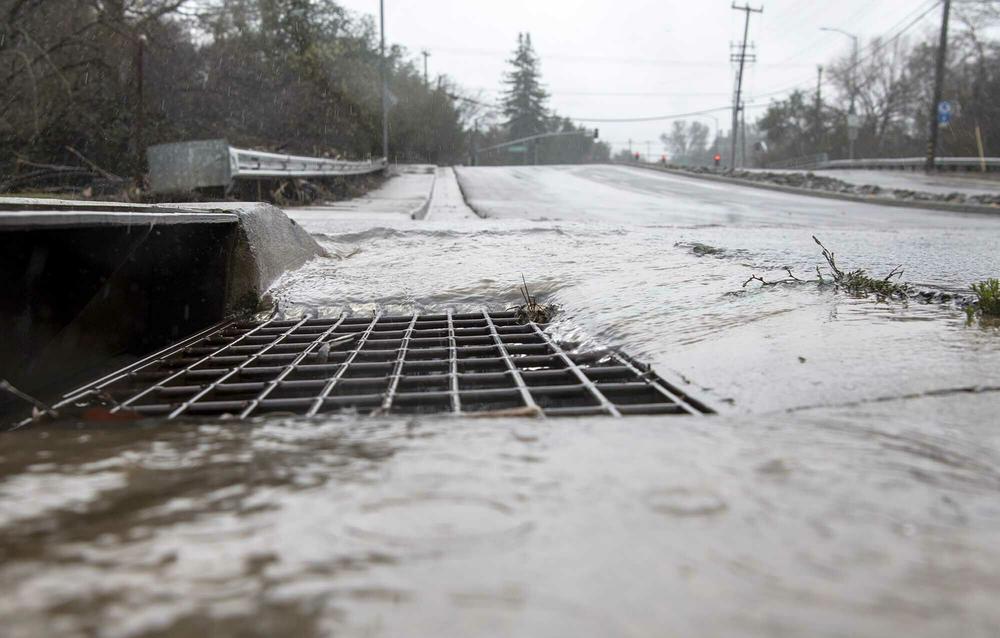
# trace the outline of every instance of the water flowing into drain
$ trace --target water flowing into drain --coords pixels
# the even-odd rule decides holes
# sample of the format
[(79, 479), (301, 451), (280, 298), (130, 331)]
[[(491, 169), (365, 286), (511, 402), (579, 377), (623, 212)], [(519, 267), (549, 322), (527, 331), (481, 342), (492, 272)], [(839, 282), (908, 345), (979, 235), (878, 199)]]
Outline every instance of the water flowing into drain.
[(375, 415), (445, 413), (475, 415), (512, 414), (555, 416), (655, 414), (703, 414), (711, 411), (697, 400), (619, 352), (568, 353), (537, 323), (520, 324), (512, 311), (465, 314), (352, 317), (229, 323), (186, 341), (73, 393), (59, 406), (107, 405), (113, 413), (174, 418), (184, 415), (230, 415), (244, 418), (264, 413), (287, 412), (306, 415), (343, 411)]

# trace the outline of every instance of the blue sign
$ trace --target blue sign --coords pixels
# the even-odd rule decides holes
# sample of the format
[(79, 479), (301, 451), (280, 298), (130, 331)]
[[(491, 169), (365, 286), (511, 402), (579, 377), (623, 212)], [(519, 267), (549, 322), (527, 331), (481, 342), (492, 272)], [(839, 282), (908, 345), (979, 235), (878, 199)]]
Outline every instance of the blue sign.
[(938, 103), (937, 112), (938, 124), (949, 124), (952, 116), (952, 106), (950, 102), (946, 101), (942, 101)]

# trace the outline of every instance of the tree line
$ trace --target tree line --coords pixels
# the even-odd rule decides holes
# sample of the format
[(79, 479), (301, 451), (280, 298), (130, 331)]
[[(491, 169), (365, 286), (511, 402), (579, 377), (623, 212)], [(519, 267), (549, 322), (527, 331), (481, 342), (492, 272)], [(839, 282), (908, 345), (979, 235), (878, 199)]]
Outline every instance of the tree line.
[[(225, 137), (234, 146), (301, 154), (355, 159), (381, 155), (380, 46), (373, 18), (353, 15), (333, 0), (0, 0), (0, 177), (31, 167), (86, 163), (117, 175), (141, 175), (145, 168), (144, 149), (154, 143)], [(483, 117), (482, 110), (445, 76), (428, 83), (403, 47), (391, 46), (386, 50), (390, 159), (444, 164), (469, 162), (472, 149), (539, 133), (577, 130), (573, 123), (548, 109), (530, 36), (521, 36), (506, 80), (508, 91), (497, 115)], [(607, 159), (607, 147), (581, 135), (544, 140), (531, 146), (531, 160), (549, 163)], [(516, 163), (525, 159), (507, 153), (484, 156), (488, 163)], [(472, 122), (482, 117), (485, 129), (477, 136)]]
[[(857, 61), (848, 53), (823, 66), (827, 80), (819, 90), (795, 90), (783, 99), (771, 101), (763, 115), (752, 121), (748, 116), (746, 130), (738, 139), (737, 154), (742, 158), (745, 134), (747, 164), (760, 166), (824, 153), (831, 159), (849, 158), (848, 118), (852, 104), (859, 124), (855, 146), (855, 158), (881, 158), (922, 156), (926, 153), (930, 118), (938, 115), (932, 104), (938, 34), (929, 32), (924, 39), (913, 41), (902, 38), (874, 38), (861, 45)], [(1000, 154), (1000, 42), (990, 35), (1000, 23), (1000, 6), (987, 3), (959, 4), (953, 18), (945, 63), (943, 99), (952, 104), (952, 120), (939, 131), (938, 156), (978, 156), (981, 142), (985, 156)], [(703, 122), (673, 121), (670, 130), (659, 137), (670, 162), (685, 165), (711, 165), (714, 154), (720, 152), (727, 163), (733, 138), (726, 132), (715, 139)]]
[[(0, 174), (17, 169), (18, 162), (58, 164), (77, 161), (74, 151), (105, 170), (128, 176), (143, 171), (143, 148), (154, 143), (224, 137), (233, 145), (285, 152), (358, 159), (381, 154), (381, 119), (378, 34), (371, 19), (354, 17), (332, 0), (1, 0), (0, 11)], [(388, 87), (391, 97), (389, 146), (400, 159), (444, 163), (463, 159), (466, 146), (463, 107), (450, 97), (456, 91), (446, 77), (428, 85), (402, 48), (394, 46), (387, 51)]]
[[(856, 63), (852, 55), (845, 55), (824, 66), (832, 85), (832, 95), (798, 90), (782, 100), (773, 102), (755, 125), (768, 147), (758, 158), (765, 163), (824, 152), (834, 159), (849, 157), (847, 117), (853, 102), (860, 125), (855, 146), (855, 157), (876, 158), (922, 156), (926, 153), (930, 118), (938, 115), (932, 101), (938, 36), (929, 33), (926, 39), (913, 42), (901, 38), (889, 40), (875, 38), (862, 46)], [(951, 122), (939, 130), (939, 156), (978, 156), (980, 141), (987, 156), (1000, 150), (1000, 41), (988, 37), (989, 28), (1000, 23), (1000, 7), (984, 3), (957, 6), (947, 47), (943, 98), (954, 106)]]
[[(512, 58), (508, 59), (509, 70), (501, 80), (505, 86), (500, 103), (497, 107), (480, 103), (473, 132), (476, 155), (472, 160), (482, 165), (517, 164), (569, 164), (607, 161), (610, 156), (610, 146), (595, 139), (593, 131), (574, 124), (571, 119), (560, 115), (548, 106), (549, 95), (542, 83), (539, 59), (534, 49), (530, 33), (520, 33)], [(483, 122), (483, 130), (479, 127), (478, 120)]]

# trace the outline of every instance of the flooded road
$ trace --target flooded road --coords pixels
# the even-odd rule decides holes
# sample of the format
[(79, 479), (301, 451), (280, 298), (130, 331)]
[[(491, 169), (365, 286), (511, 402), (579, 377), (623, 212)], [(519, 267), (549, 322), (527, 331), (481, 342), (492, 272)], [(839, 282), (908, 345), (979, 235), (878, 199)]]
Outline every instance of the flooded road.
[[(971, 282), (1000, 274), (1000, 217), (915, 211), (793, 196), (611, 166), (456, 169), (439, 169), (427, 220), (411, 220), (406, 207), (378, 207), (378, 215), (305, 209), (289, 211), (331, 254), (286, 277), (273, 294), (282, 315), (469, 310), (515, 303), (522, 273), (537, 296), (561, 307), (552, 330), (570, 342), (619, 346), (702, 396), (721, 413), (709, 418), (463, 419), (282, 419), (29, 429), (0, 439), (0, 601), (5, 636), (272, 635), (648, 636), (652, 635), (995, 636), (1000, 628), (1000, 432), (1000, 328), (966, 325), (964, 313), (940, 295), (964, 294)], [(813, 233), (835, 252), (840, 266), (883, 274), (903, 263), (904, 279), (933, 298), (901, 304), (854, 297), (812, 284), (742, 287), (750, 275), (809, 278), (822, 263)]]

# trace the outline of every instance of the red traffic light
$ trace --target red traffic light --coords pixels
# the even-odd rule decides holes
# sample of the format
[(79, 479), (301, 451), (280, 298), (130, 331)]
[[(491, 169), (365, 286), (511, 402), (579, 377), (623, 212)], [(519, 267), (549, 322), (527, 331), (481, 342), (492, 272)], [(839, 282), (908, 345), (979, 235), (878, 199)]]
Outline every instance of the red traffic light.
[(721, 160), (721, 156), (720, 154), (716, 154), (714, 157), (714, 161), (718, 162)]

